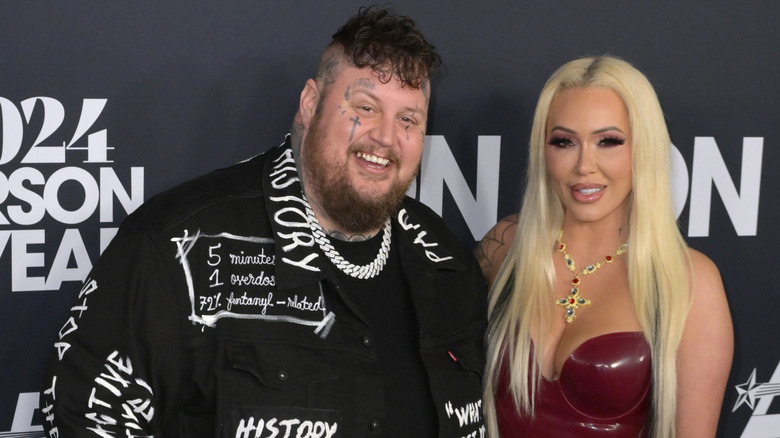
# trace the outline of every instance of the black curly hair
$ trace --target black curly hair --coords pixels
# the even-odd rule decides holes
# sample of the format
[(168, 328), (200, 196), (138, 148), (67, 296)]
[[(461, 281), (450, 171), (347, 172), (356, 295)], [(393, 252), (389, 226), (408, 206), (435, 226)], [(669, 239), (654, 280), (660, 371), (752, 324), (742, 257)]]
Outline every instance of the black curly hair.
[[(433, 45), (428, 42), (416, 27), (411, 17), (399, 15), (390, 7), (361, 7), (357, 15), (353, 16), (332, 36), (333, 40), (330, 46), (337, 44), (341, 46), (346, 57), (358, 68), (369, 67), (378, 74), (380, 81), (387, 83), (394, 77), (406, 85), (416, 89), (423, 87), (424, 83), (441, 64), (441, 59)], [(334, 60), (323, 57), (318, 67), (316, 76), (327, 83), (332, 82), (332, 75), (337, 64)]]

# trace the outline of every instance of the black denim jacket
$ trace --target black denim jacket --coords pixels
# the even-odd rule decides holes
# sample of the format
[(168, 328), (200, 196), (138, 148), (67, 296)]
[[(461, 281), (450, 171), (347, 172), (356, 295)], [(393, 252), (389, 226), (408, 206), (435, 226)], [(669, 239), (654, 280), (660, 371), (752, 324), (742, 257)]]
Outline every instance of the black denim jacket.
[[(314, 243), (305, 218), (292, 152), (288, 142), (260, 156), (189, 182), (149, 200), (124, 222), (118, 233), (94, 267), (58, 335), (40, 403), (48, 436), (269, 437), (363, 437), (382, 432), (385, 408), (371, 330), (351, 306), (335, 280), (332, 266)], [(421, 353), (438, 417), (439, 437), (484, 437), (481, 378), (484, 362), (483, 340), (486, 324), (486, 290), (478, 265), (433, 211), (408, 197), (393, 218), (393, 238), (398, 240), (403, 272), (408, 281), (420, 332)]]

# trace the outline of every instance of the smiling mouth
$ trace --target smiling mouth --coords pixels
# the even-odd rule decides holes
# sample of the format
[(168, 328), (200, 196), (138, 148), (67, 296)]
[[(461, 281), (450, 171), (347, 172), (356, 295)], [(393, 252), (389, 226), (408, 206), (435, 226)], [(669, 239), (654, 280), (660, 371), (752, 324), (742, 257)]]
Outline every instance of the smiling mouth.
[(383, 166), (388, 166), (391, 160), (384, 158), (374, 155), (363, 152), (356, 152), (357, 158), (367, 161), (371, 163)]
[(605, 187), (601, 187), (597, 188), (593, 188), (583, 189), (576, 190), (580, 193), (584, 195), (591, 195), (598, 192), (602, 191)]

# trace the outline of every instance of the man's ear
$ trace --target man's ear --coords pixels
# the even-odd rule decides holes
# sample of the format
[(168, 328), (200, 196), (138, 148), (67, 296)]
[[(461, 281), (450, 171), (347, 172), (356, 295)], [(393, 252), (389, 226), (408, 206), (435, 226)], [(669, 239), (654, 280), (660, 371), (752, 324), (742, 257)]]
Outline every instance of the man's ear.
[(301, 122), (306, 129), (308, 129), (311, 120), (314, 116), (320, 97), (320, 91), (317, 82), (313, 79), (308, 79), (301, 93), (299, 105), (299, 111), (301, 118)]

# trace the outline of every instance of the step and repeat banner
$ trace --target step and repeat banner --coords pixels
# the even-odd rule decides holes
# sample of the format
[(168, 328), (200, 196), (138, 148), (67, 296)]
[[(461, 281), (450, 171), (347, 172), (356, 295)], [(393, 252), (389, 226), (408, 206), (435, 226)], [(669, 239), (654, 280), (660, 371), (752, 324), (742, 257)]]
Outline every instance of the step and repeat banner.
[[(52, 1), (0, 2), (0, 396), (0, 436), (42, 437), (44, 416), (38, 409), (44, 365), (55, 341), (74, 327), (65, 318), (77, 310), (76, 298), (82, 281), (125, 217), (156, 193), (202, 173), (240, 161), (280, 143), (291, 122), (301, 89), (333, 32), (364, 3), (356, 1), (195, 1), (156, 2)], [(631, 61), (650, 78), (660, 96), (673, 142), (676, 197), (681, 230), (691, 246), (711, 256), (721, 271), (735, 322), (735, 358), (722, 409), (719, 437), (780, 437), (780, 298), (777, 290), (780, 208), (780, 63), (780, 1), (545, 1), (397, 0), (397, 9), (413, 17), (442, 54), (444, 65), (435, 78), (427, 142), (420, 177), (409, 192), (441, 214), (466, 244), (472, 247), (497, 220), (518, 210), (533, 106), (545, 79), (562, 63), (583, 55), (613, 54)]]

